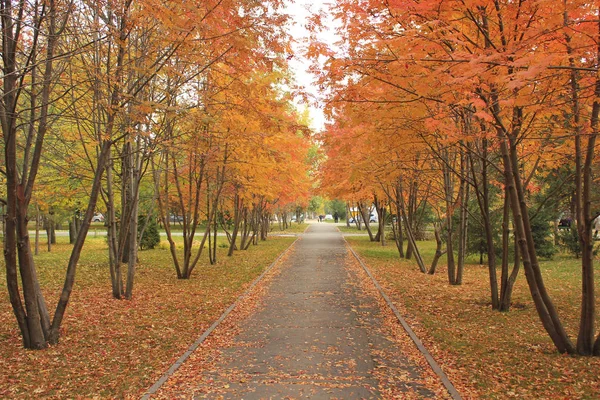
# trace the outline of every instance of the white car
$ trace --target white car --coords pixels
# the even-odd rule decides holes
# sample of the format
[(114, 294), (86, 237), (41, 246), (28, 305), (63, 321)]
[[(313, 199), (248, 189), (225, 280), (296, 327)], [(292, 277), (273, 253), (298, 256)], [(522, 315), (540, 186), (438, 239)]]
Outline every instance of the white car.
[[(376, 214), (371, 214), (369, 220), (370, 223), (377, 223), (378, 221), (378, 215)], [(351, 223), (355, 223), (355, 219), (354, 217), (350, 217), (349, 221), (347, 222)], [(359, 219), (361, 219), (360, 217)]]
[(327, 214), (326, 216), (325, 214), (325, 220), (332, 220), (334, 219), (332, 215), (331, 214)]
[(101, 213), (96, 213), (92, 218), (91, 222), (104, 222), (104, 215)]

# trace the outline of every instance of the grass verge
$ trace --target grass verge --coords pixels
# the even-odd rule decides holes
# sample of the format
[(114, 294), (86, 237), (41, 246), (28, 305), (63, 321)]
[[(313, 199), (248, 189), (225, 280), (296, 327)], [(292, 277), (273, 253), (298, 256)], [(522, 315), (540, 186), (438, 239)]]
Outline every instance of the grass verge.
[[(367, 235), (368, 233), (366, 229), (363, 225), (361, 230), (358, 230), (355, 224), (351, 223), (349, 227), (345, 225), (338, 225), (337, 228), (343, 233), (362, 234)], [(372, 233), (375, 235), (377, 232), (378, 228), (377, 224), (371, 224)]]
[[(522, 272), (516, 284), (511, 311), (507, 313), (492, 311), (490, 306), (488, 271), (486, 267), (473, 264), (466, 267), (463, 286), (451, 286), (447, 283), (446, 268), (441, 264), (435, 276), (421, 274), (413, 261), (399, 260), (393, 244), (384, 247), (363, 237), (347, 237), (348, 241), (364, 260), (419, 336), (465, 398), (600, 398), (600, 358), (568, 356), (558, 354), (539, 321)], [(568, 332), (575, 338), (578, 327), (580, 286), (581, 282), (579, 261), (565, 255), (558, 255), (554, 260), (541, 262), (545, 280)], [(434, 243), (420, 242), (426, 264), (433, 258)]]
[[(293, 242), (294, 238), (274, 238), (228, 258), (224, 246), (218, 248), (218, 264), (212, 266), (205, 262), (197, 266), (190, 280), (177, 280), (167, 247), (140, 252), (133, 301), (112, 300), (105, 238), (88, 238), (78, 269), (76, 283), (62, 328), (60, 344), (43, 351), (29, 351), (23, 349), (6, 290), (4, 272), (0, 272), (0, 364), (2, 375), (0, 382), (0, 398), (138, 398), (244, 290), (279, 254)], [(66, 263), (71, 246), (59, 238), (59, 243), (53, 247), (52, 253), (42, 252), (36, 259), (39, 277), (51, 311), (55, 306), (63, 282)]]
[(279, 225), (276, 223), (271, 224), (271, 230), (269, 234), (275, 236), (285, 234), (296, 234), (303, 233), (309, 225), (308, 223), (302, 223), (290, 222), (286, 230), (281, 230)]

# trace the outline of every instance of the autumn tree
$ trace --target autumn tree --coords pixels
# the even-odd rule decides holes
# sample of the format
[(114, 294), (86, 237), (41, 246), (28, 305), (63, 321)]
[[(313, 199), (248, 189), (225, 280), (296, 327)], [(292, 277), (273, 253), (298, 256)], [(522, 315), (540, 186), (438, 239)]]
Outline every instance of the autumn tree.
[[(77, 263), (87, 234), (100, 188), (100, 180), (108, 154), (109, 144), (102, 146), (98, 159), (98, 165), (90, 192), (90, 200), (85, 212), (81, 229), (73, 248), (67, 267), (64, 286), (52, 320), (41, 292), (33, 259), (27, 227), (29, 207), (33, 196), (46, 136), (51, 129), (55, 120), (54, 115), (60, 115), (61, 109), (57, 107), (63, 95), (56, 90), (59, 79), (75, 48), (64, 38), (70, 23), (69, 17), (75, 6), (74, 2), (52, 1), (45, 3), (4, 1), (1, 6), (2, 36), (2, 67), (4, 76), (1, 100), (0, 117), (4, 142), (4, 172), (6, 176), (7, 200), (5, 244), (5, 258), (9, 296), (26, 348), (39, 349), (58, 342), (61, 324), (74, 282)], [(21, 289), (18, 283), (18, 273), (21, 278)]]
[[(594, 343), (594, 304), (591, 224), (596, 215), (591, 194), (597, 127), (598, 9), (585, 1), (564, 1), (559, 8), (556, 2), (544, 0), (525, 2), (498, 1), (460, 2), (399, 0), (382, 3), (366, 1), (358, 3), (340, 0), (335, 9), (345, 36), (344, 56), (331, 57), (334, 52), (321, 44), (314, 44), (313, 51), (330, 57), (322, 82), (331, 84), (334, 90), (333, 100), (384, 106), (391, 112), (399, 109), (398, 104), (441, 110), (428, 116), (441, 123), (430, 124), (425, 139), (436, 133), (444, 136), (444, 147), (458, 145), (464, 154), (459, 165), (452, 166), (438, 148), (432, 147), (432, 154), (452, 169), (463, 185), (468, 179), (474, 189), (486, 229), (490, 280), (493, 306), (505, 310), (517, 268), (510, 275), (507, 263), (509, 212), (529, 288), (542, 324), (560, 352), (591, 354), (598, 351)], [(581, 265), (583, 279), (581, 324), (576, 347), (568, 336), (545, 286), (540, 269), (532, 227), (532, 203), (539, 184), (553, 167), (558, 152), (569, 148), (574, 160), (577, 225), (579, 240), (588, 253)], [(490, 183), (499, 186), (504, 194), (503, 264), (500, 290), (496, 283), (489, 218), (490, 208)], [(371, 86), (353, 83), (377, 81), (393, 93), (381, 96), (382, 91), (360, 90)], [(489, 169), (503, 175), (502, 182), (493, 182)], [(344, 109), (336, 104), (333, 115), (339, 117)], [(453, 122), (457, 129), (448, 128)]]

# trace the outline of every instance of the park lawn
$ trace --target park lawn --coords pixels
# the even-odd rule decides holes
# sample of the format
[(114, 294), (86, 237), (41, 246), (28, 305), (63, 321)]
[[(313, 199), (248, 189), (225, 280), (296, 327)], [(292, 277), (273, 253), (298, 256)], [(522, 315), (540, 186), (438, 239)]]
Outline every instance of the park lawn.
[[(30, 351), (23, 349), (17, 327), (8, 298), (3, 266), (0, 273), (0, 319), (0, 398), (125, 398), (138, 398), (221, 314), (268, 265), (296, 239), (288, 237), (272, 238), (230, 258), (226, 257), (226, 243), (219, 243), (218, 265), (209, 265), (206, 252), (189, 280), (177, 280), (169, 252), (164, 241), (158, 249), (140, 252), (133, 301), (112, 300), (105, 237), (88, 238), (78, 268), (76, 282), (62, 327), (60, 343), (46, 350)], [(51, 253), (44, 252), (45, 246), (36, 260), (39, 277), (52, 314), (62, 286), (66, 262), (71, 246), (66, 243), (67, 238), (59, 237)]]
[[(338, 225), (337, 227), (342, 233), (361, 234), (368, 235), (368, 233), (366, 229), (363, 225), (361, 230), (358, 230), (355, 224), (351, 222), (350, 227), (349, 227), (345, 225)], [(376, 235), (376, 234), (378, 230), (378, 226), (375, 222), (370, 225), (373, 234)]]
[(274, 236), (281, 235), (292, 234), (296, 234), (303, 233), (307, 228), (310, 224), (302, 222), (300, 223), (293, 222), (289, 223), (287, 229), (280, 230), (279, 224), (275, 222), (271, 224), (271, 231), (269, 234)]
[[(522, 268), (516, 284), (511, 311), (507, 313), (492, 312), (490, 302), (488, 272), (486, 267), (473, 264), (466, 267), (463, 286), (450, 286), (447, 282), (447, 269), (441, 263), (435, 276), (421, 274), (413, 261), (399, 260), (393, 242), (384, 247), (363, 237), (346, 237), (348, 241), (364, 260), (416, 332), (465, 398), (550, 398), (555, 399), (600, 398), (600, 358), (571, 356), (558, 354), (543, 328), (533, 305)], [(563, 254), (541, 263), (546, 284), (569, 334), (575, 340), (578, 329), (580, 285), (580, 266), (578, 260)], [(426, 264), (431, 262), (435, 247), (434, 242), (419, 242)]]

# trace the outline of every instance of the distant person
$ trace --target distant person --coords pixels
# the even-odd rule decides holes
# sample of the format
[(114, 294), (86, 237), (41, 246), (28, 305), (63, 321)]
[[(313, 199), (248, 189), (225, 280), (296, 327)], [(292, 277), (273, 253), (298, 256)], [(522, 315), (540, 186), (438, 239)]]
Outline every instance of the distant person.
[(334, 215), (334, 219), (335, 223), (338, 223), (339, 221), (339, 216), (337, 212), (335, 212)]
[(319, 222), (322, 222), (323, 221), (325, 216), (323, 215), (319, 215)]
[(565, 218), (561, 218), (558, 225), (559, 229), (567, 229), (571, 227), (571, 222), (572, 222), (570, 217), (563, 217)]

